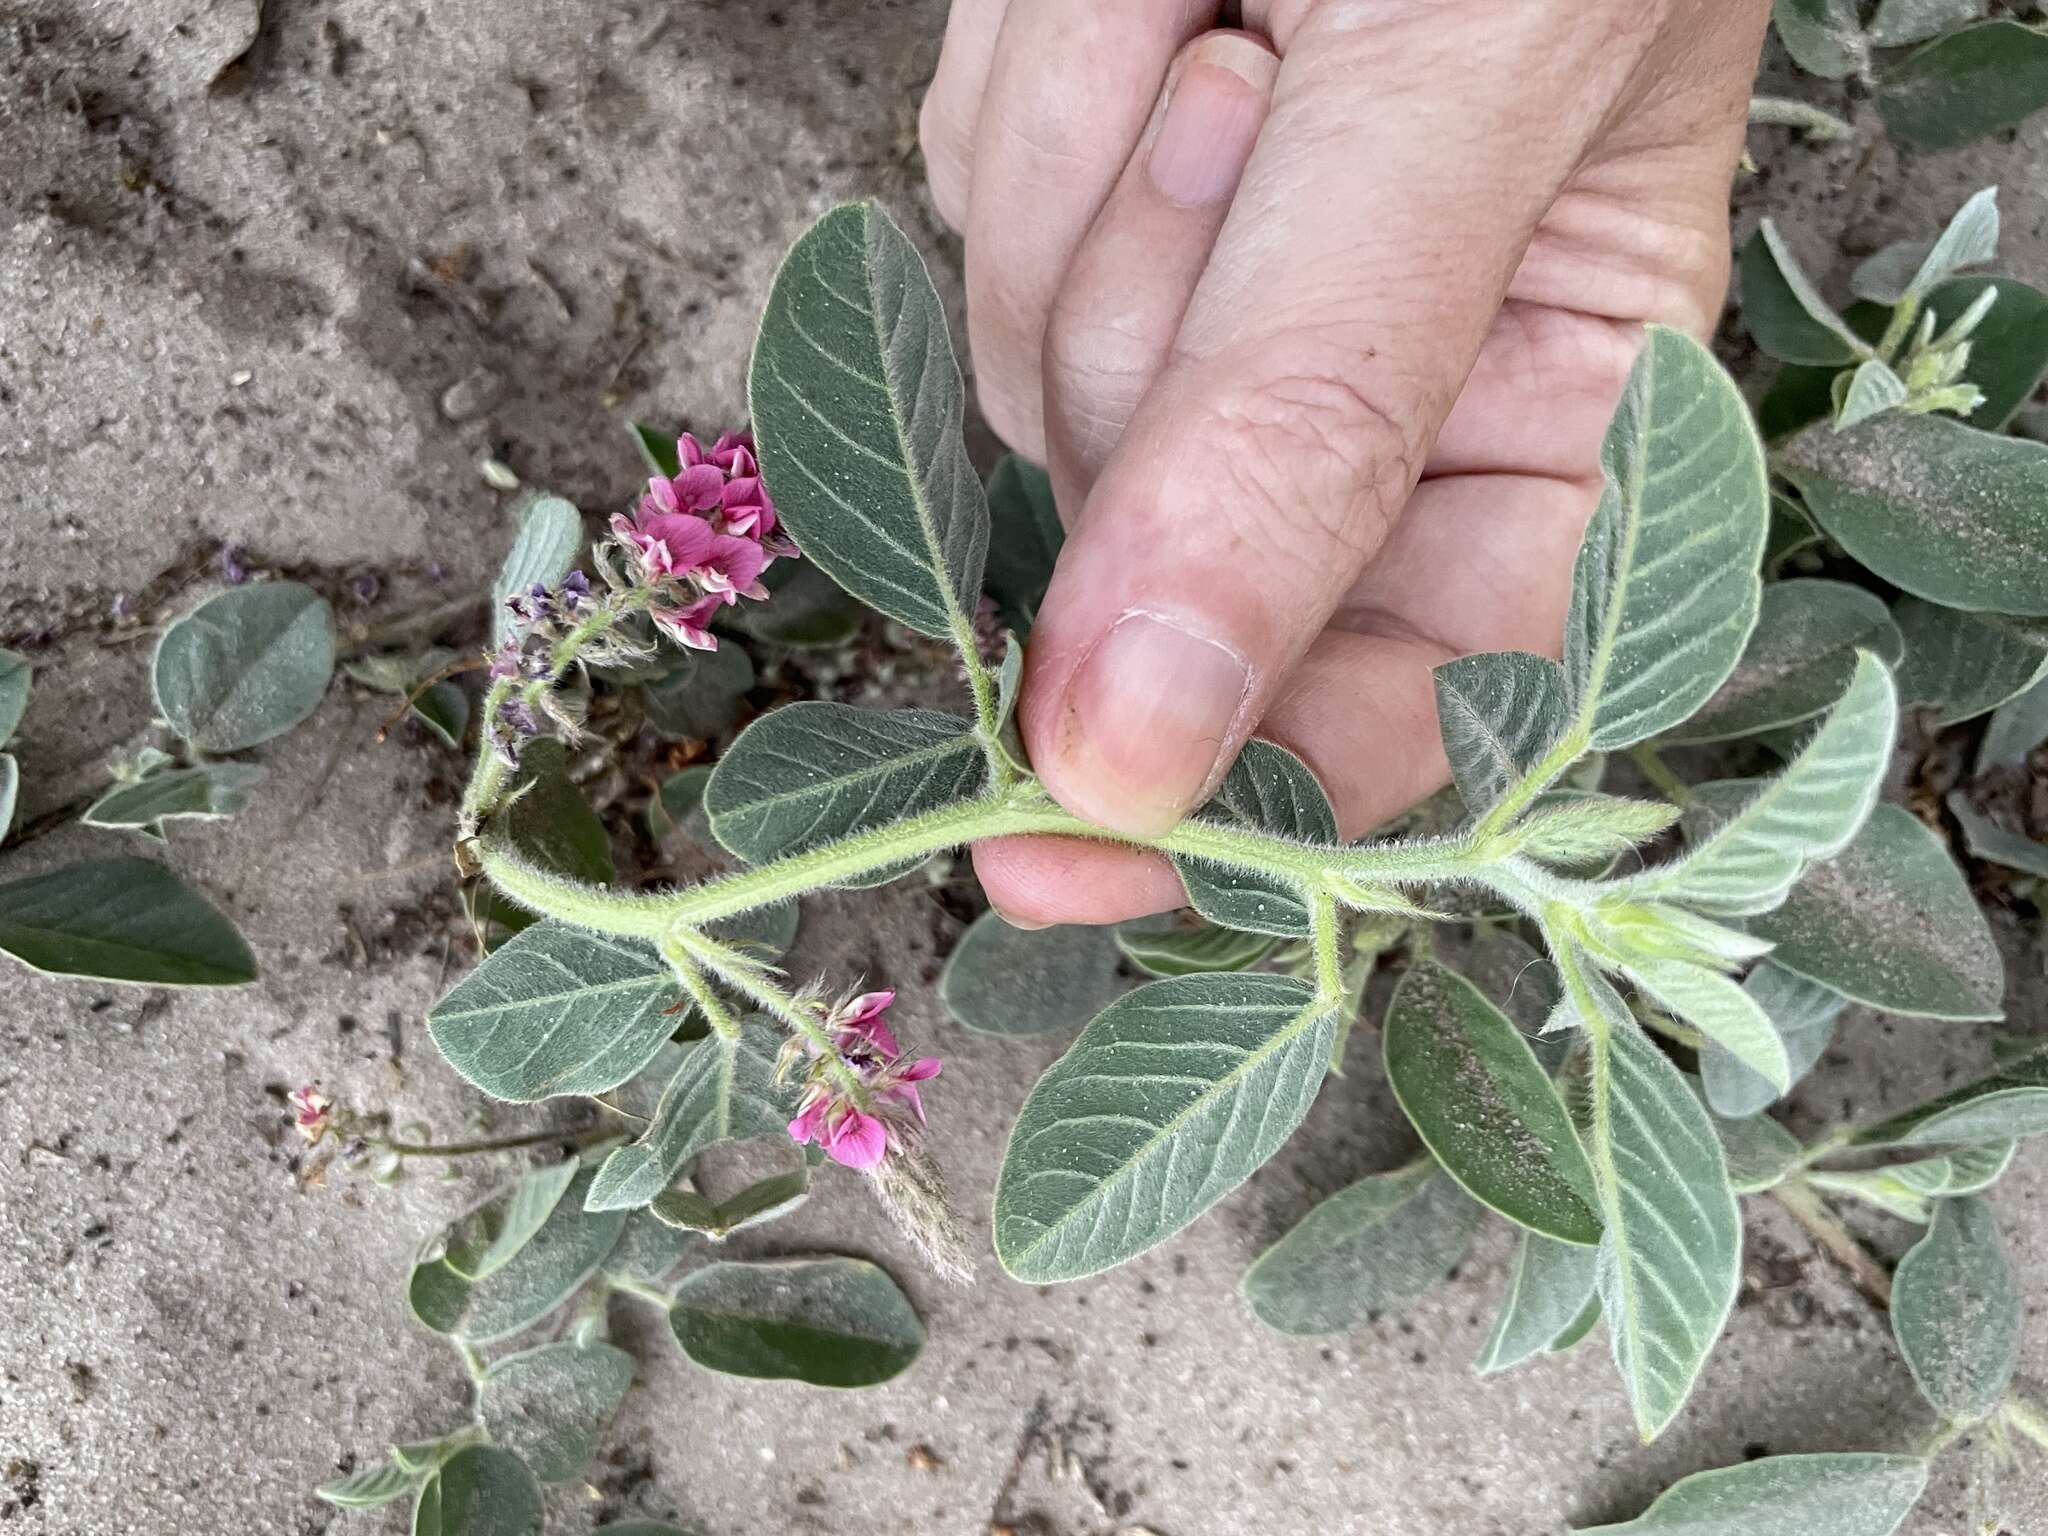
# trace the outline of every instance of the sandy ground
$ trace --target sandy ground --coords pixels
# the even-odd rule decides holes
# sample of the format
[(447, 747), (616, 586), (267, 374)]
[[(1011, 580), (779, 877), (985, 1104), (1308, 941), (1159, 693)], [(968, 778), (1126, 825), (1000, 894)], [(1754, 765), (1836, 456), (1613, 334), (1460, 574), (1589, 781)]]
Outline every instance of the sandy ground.
[[(88, 788), (148, 731), (148, 626), (205, 590), (222, 544), (326, 589), (353, 633), (480, 585), (505, 545), (506, 513), (474, 468), (486, 450), (595, 510), (616, 504), (636, 476), (620, 417), (733, 421), (755, 312), (786, 241), (834, 199), (877, 193), (899, 210), (954, 293), (959, 262), (918, 190), (914, 106), (936, 55), (939, 3), (490, 0), (196, 0), (19, 0), (0, 6), (0, 641), (29, 649), (42, 673), (21, 741), (29, 822)], [(453, 1425), (464, 1410), (455, 1360), (409, 1324), (399, 1289), (414, 1242), (506, 1169), (476, 1165), (455, 1183), (301, 1185), (278, 1095), (309, 1077), (353, 1101), (456, 1131), (479, 1106), (432, 1052), (421, 1013), (468, 958), (444, 860), (458, 760), (410, 730), (378, 746), (379, 704), (339, 686), (310, 726), (260, 753), (271, 776), (243, 818), (176, 838), (170, 862), (236, 913), (265, 965), (253, 988), (177, 996), (4, 975), (0, 1047), (0, 1530), (86, 1536), (399, 1530), (398, 1515), (336, 1516), (306, 1493), (356, 1456)], [(1495, 1227), (1439, 1296), (1407, 1317), (1322, 1341), (1266, 1335), (1233, 1294), (1247, 1261), (1318, 1196), (1406, 1154), (1390, 1097), (1364, 1072), (1332, 1086), (1284, 1155), (1183, 1239), (1103, 1279), (1055, 1289), (1015, 1287), (986, 1258), (974, 1289), (933, 1286), (850, 1186), (743, 1246), (758, 1254), (830, 1246), (875, 1256), (905, 1280), (932, 1329), (921, 1363), (889, 1387), (844, 1397), (700, 1374), (623, 1300), (613, 1323), (645, 1363), (592, 1485), (554, 1494), (551, 1531), (632, 1514), (675, 1517), (699, 1532), (981, 1533), (1416, 1531), (1505, 1536), (1630, 1515), (1675, 1476), (1763, 1451), (1905, 1447), (1928, 1427), (1882, 1323), (1781, 1219), (1752, 1228), (1741, 1309), (1689, 1412), (1655, 1447), (1640, 1447), (1601, 1346), (1483, 1383), (1470, 1373), (1510, 1247)], [(2013, 268), (2048, 276), (2048, 122), (2013, 141), (1908, 163), (1868, 138), (1824, 151), (1753, 134), (1765, 171), (1738, 200), (1788, 211), (1800, 251), (1836, 276), (1878, 240), (1926, 232), (1975, 185), (2003, 181)], [(958, 927), (958, 904), (912, 884), (807, 908), (798, 966), (909, 978), (908, 1032), (949, 1059), (937, 1104), (952, 1181), (980, 1225), (1012, 1107), (1060, 1043), (967, 1037), (920, 991)], [(1984, 1029), (1852, 1021), (1805, 1110), (1869, 1112), (1982, 1063)], [(1951, 1455), (1909, 1532), (2048, 1531), (2048, 1464), (2001, 1470), (1975, 1447)], [(2028, 1379), (2048, 1386), (2048, 1160), (2032, 1148), (1995, 1196), (2029, 1293)], [(2042, 939), (2002, 917), (2018, 1028), (2045, 1028)], [(65, 827), (0, 854), (4, 879), (114, 848), (112, 835)]]

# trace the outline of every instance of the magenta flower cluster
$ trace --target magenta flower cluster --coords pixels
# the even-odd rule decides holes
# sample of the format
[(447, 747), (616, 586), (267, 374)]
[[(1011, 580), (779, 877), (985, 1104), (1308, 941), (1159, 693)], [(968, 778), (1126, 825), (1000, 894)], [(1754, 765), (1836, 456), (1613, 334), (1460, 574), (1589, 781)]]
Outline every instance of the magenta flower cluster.
[(760, 476), (751, 433), (725, 433), (706, 451), (694, 436), (684, 432), (677, 445), (680, 468), (675, 476), (653, 476), (634, 513), (614, 516), (611, 526), (615, 537), (634, 554), (639, 574), (655, 596), (649, 610), (656, 623), (682, 645), (708, 651), (717, 647), (708, 625), (719, 609), (745, 597), (761, 601), (768, 596), (761, 574), (776, 559), (796, 556), (796, 548), (780, 531), (777, 515)]
[[(865, 993), (842, 1002), (826, 1016), (825, 1028), (834, 1048), (830, 1056), (808, 1040), (791, 1040), (784, 1062), (807, 1058), (809, 1067), (797, 1114), (788, 1124), (789, 1135), (799, 1143), (816, 1142), (833, 1161), (858, 1170), (874, 1169), (889, 1153), (905, 1151), (925, 1129), (925, 1118), (917, 1084), (937, 1076), (942, 1068), (937, 1057), (906, 1059), (884, 1016), (896, 996), (892, 990)], [(835, 1058), (861, 1084), (866, 1104), (859, 1102), (828, 1064)]]

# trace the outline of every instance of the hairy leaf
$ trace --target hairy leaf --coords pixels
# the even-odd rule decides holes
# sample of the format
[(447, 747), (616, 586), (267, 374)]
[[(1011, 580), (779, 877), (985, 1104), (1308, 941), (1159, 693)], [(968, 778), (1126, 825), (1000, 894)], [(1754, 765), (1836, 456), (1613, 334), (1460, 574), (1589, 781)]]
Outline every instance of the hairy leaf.
[(1766, 1113), (1740, 1119), (1714, 1118), (1711, 1122), (1722, 1147), (1731, 1187), (1737, 1195), (1758, 1193), (1776, 1186), (1799, 1167), (1805, 1151), (1801, 1142)]
[(684, 769), (664, 779), (647, 807), (646, 820), (649, 834), (658, 841), (674, 831), (683, 830), (697, 837), (708, 832), (708, 820), (702, 815), (702, 801), (712, 769), (709, 765), (699, 764)]
[(2001, 1401), (2019, 1362), (2022, 1300), (1989, 1204), (1977, 1196), (1963, 1196), (1938, 1202), (1930, 1228), (1897, 1265), (1890, 1308), (1895, 1338), (1922, 1394), (1946, 1422), (1971, 1423), (1989, 1414)]
[(1462, 1259), (1479, 1220), (1480, 1208), (1428, 1159), (1402, 1169), (1368, 1177), (1325, 1199), (1248, 1269), (1242, 1285), (1252, 1312), (1269, 1327), (1287, 1334), (1321, 1334), (1344, 1330), (1413, 1305)]
[(1481, 1376), (1510, 1368), (1550, 1349), (1595, 1300), (1596, 1249), (1556, 1242), (1531, 1231), (1523, 1231), (1495, 1321), (1473, 1367)]
[(1975, 768), (1980, 775), (2000, 766), (2015, 766), (2023, 762), (2029, 753), (2048, 739), (2048, 676), (2000, 706), (1990, 719), (1979, 747)]
[(1842, 391), (1834, 425), (1837, 430), (1849, 430), (1905, 403), (1909, 394), (1905, 381), (1880, 359), (1868, 359), (1856, 367)]
[(26, 709), (31, 689), (33, 669), (27, 658), (14, 651), (0, 647), (0, 745), (4, 745), (13, 735)]
[(588, 1464), (634, 1375), (634, 1357), (608, 1343), (564, 1341), (540, 1346), (493, 1361), (478, 1385), (477, 1416), (494, 1443), (519, 1457), (541, 1482), (564, 1482), (576, 1478)]
[(202, 752), (225, 753), (252, 747), (283, 734), (315, 712), (324, 694), (334, 668), (334, 619), (328, 604), (313, 590), (296, 582), (274, 582), (227, 590), (171, 624), (159, 639), (151, 678), (158, 710), (177, 733)]
[(431, 1248), (413, 1266), (408, 1285), (408, 1301), (415, 1316), (430, 1330), (477, 1345), (517, 1333), (561, 1304), (603, 1263), (620, 1236), (626, 1215), (621, 1211), (587, 1212), (583, 1205), (594, 1174), (582, 1169), (533, 1237), (509, 1260), (482, 1280), (470, 1281)]
[(1569, 723), (1564, 672), (1554, 661), (1525, 652), (1494, 652), (1464, 656), (1436, 667), (1434, 674), (1438, 726), (1460, 795), (1473, 815), (1482, 815), (1531, 770), (1563, 734)]
[(11, 754), (0, 753), (0, 841), (4, 841), (12, 825), (19, 790), (20, 774), (18, 762)]
[(2007, 829), (1974, 809), (1960, 792), (1951, 792), (1946, 802), (1959, 827), (1965, 847), (1972, 857), (1992, 862), (2037, 878), (2048, 879), (2048, 845)]
[(655, 474), (671, 478), (679, 474), (681, 468), (677, 434), (665, 432), (639, 421), (628, 421), (628, 430), (647, 467)]
[(782, 517), (805, 554), (847, 591), (922, 634), (965, 642), (980, 588), (990, 528), (986, 497), (961, 439), (965, 395), (939, 299), (915, 249), (878, 204), (839, 206), (819, 220), (793, 245), (776, 277), (754, 348), (748, 391), (763, 471)]
[(1790, 1060), (1782, 1038), (1758, 1002), (1730, 978), (1706, 967), (1681, 960), (1655, 960), (1627, 966), (1627, 975), (1665, 1009), (1693, 1027), (1767, 1081), (1779, 1095), (1789, 1091), (1791, 1084)]
[(2048, 293), (2007, 276), (1967, 276), (1944, 283), (1930, 297), (1926, 308), (1936, 316), (1938, 328), (1947, 329), (1990, 288), (1999, 295), (1970, 338), (1970, 359), (1964, 376), (1981, 391), (1985, 400), (1964, 419), (1971, 426), (1988, 431), (2004, 430), (2048, 373)]
[(1151, 976), (1162, 977), (1251, 969), (1277, 946), (1274, 937), (1218, 926), (1196, 917), (1191, 925), (1170, 915), (1162, 919), (1139, 919), (1121, 924), (1114, 930), (1116, 945), (1131, 963)]
[(1013, 453), (999, 461), (987, 484), (991, 528), (984, 584), (1005, 626), (1021, 637), (1028, 637), (1065, 538), (1046, 472)]
[(712, 651), (690, 651), (657, 680), (643, 684), (639, 692), (648, 722), (661, 737), (674, 740), (712, 740), (726, 731), (738, 717), (746, 695), (756, 685), (756, 671), (750, 658), (736, 643), (727, 642)]
[(1587, 867), (1602, 872), (1612, 860), (1660, 834), (1680, 818), (1678, 806), (1606, 795), (1570, 793), (1544, 797), (1516, 827), (1522, 854), (1565, 868)]
[(1641, 1517), (1621, 1524), (1574, 1528), (1572, 1536), (1769, 1536), (1777, 1531), (1800, 1536), (1892, 1536), (1919, 1498), (1928, 1479), (1928, 1463), (1915, 1457), (1866, 1453), (1825, 1453), (1768, 1457), (1688, 1476), (1662, 1494)]
[(543, 1521), (542, 1495), (532, 1472), (512, 1452), (488, 1445), (471, 1445), (457, 1452), (423, 1483), (414, 1516), (413, 1536), (541, 1536)]
[(1897, 678), (1902, 702), (1928, 709), (1932, 726), (1941, 727), (1969, 719), (2002, 705), (2048, 675), (2048, 625), (1992, 614), (1966, 612), (1907, 597), (1893, 611), (1907, 650)]
[(613, 1281), (623, 1281), (658, 1287), (697, 1240), (694, 1232), (681, 1230), (660, 1219), (658, 1212), (652, 1206), (629, 1214), (618, 1241), (602, 1265), (604, 1276)]
[(361, 1468), (342, 1477), (320, 1484), (314, 1491), (316, 1497), (341, 1509), (367, 1509), (391, 1502), (413, 1491), (418, 1475), (387, 1459)]
[(1919, 1146), (1951, 1144), (1966, 1145), (2025, 1137), (2048, 1131), (2048, 1047), (2039, 1047), (2006, 1063), (1988, 1075), (1858, 1132), (1851, 1144), (1860, 1147)]
[(1803, 366), (1844, 367), (1870, 355), (1870, 348), (1814, 287), (1773, 222), (1767, 217), (1739, 253), (1738, 270), (1744, 321), (1752, 337), (1767, 354), (1784, 362)]
[(527, 594), (535, 586), (554, 588), (571, 570), (583, 545), (583, 523), (578, 509), (559, 495), (539, 494), (527, 501), (520, 514), (519, 529), (493, 583), (492, 645), (502, 645), (515, 634), (516, 621), (507, 606), (507, 598)]
[(255, 956), (228, 918), (161, 866), (139, 858), (119, 857), (78, 862), (45, 874), (0, 884), (0, 949), (38, 972), (158, 986), (234, 986), (257, 979)]
[(801, 559), (776, 561), (761, 576), (771, 600), (731, 610), (735, 625), (756, 639), (799, 649), (823, 648), (841, 645), (860, 633), (866, 610), (859, 600), (845, 591), (813, 562)]
[(847, 1388), (875, 1385), (901, 1373), (917, 1358), (926, 1334), (907, 1298), (884, 1270), (859, 1259), (837, 1257), (818, 1260), (712, 1264), (689, 1274), (675, 1291), (669, 1324), (686, 1355), (701, 1367), (736, 1376), (804, 1381), (814, 1385)]
[(656, 1198), (648, 1212), (659, 1222), (679, 1232), (700, 1233), (720, 1242), (736, 1231), (775, 1220), (804, 1204), (810, 1192), (809, 1168), (801, 1166), (795, 1170), (755, 1181), (728, 1199), (715, 1203), (691, 1190), (668, 1190)]
[[(1743, 984), (1743, 990), (1760, 1007), (1780, 1037), (1794, 1084), (1806, 1075), (1833, 1037), (1835, 1021), (1847, 1000), (1831, 990), (1797, 976), (1766, 960), (1755, 967)], [(1709, 1040), (1699, 1051), (1701, 1079), (1708, 1103), (1718, 1117), (1744, 1119), (1759, 1113), (1782, 1096), (1774, 1085), (1726, 1049)]]
[(580, 1163), (574, 1158), (528, 1173), (509, 1190), (482, 1203), (457, 1221), (445, 1232), (441, 1257), (457, 1274), (472, 1282), (488, 1277), (506, 1264), (535, 1236), (576, 1177)]
[(1881, 0), (1868, 28), (1871, 43), (1880, 47), (1908, 46), (1926, 41), (1954, 28), (1982, 18), (1987, 8), (1987, 0)]
[(1919, 149), (1944, 149), (1964, 144), (2016, 125), (2048, 103), (2048, 35), (2013, 20), (1999, 19), (1958, 30), (1927, 44), (1881, 76), (1877, 96), (1878, 109), (1892, 138)]
[(961, 935), (940, 976), (940, 995), (949, 1013), (959, 1023), (980, 1033), (1018, 1036), (1082, 1026), (1124, 989), (1118, 975), (1118, 952), (1113, 933), (1100, 927), (1061, 925), (1035, 930), (1014, 929), (993, 910), (983, 914)]
[[(1337, 839), (1336, 816), (1322, 787), (1306, 764), (1286, 749), (1258, 738), (1247, 741), (1212, 800), (1196, 813), (1199, 820), (1266, 832), (1304, 842), (1334, 844)], [(1287, 881), (1176, 853), (1172, 858), (1195, 910), (1207, 919), (1227, 927), (1284, 937), (1306, 937), (1310, 932), (1309, 912), (1302, 894)]]
[(1075, 1279), (1112, 1267), (1172, 1236), (1262, 1165), (1303, 1118), (1326, 1072), (1335, 1015), (1301, 979), (1263, 974), (1203, 974), (1154, 981), (1123, 996), (1094, 1020), (1029, 1093), (1011, 1133), (995, 1197), (994, 1248), (1007, 1271), (1027, 1283)]
[(1864, 53), (1856, 0), (1774, 0), (1773, 21), (1782, 43), (1797, 65), (1806, 72), (1828, 79), (1842, 80), (1854, 72)]

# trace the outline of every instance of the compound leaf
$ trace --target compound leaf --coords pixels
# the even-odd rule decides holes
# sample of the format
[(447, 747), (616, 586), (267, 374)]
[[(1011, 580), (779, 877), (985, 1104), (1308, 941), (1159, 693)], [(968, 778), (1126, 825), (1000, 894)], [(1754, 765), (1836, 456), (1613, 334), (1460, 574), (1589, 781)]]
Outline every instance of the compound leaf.
[(494, 1443), (522, 1459), (535, 1478), (545, 1483), (572, 1480), (586, 1467), (634, 1375), (634, 1357), (605, 1342), (562, 1341), (543, 1345), (493, 1361), (478, 1385), (478, 1418)]
[(1473, 1367), (1481, 1376), (1503, 1370), (1550, 1350), (1595, 1299), (1597, 1249), (1557, 1242), (1530, 1231), (1523, 1231), (1495, 1321)]
[[(1286, 749), (1261, 739), (1247, 741), (1213, 799), (1196, 813), (1199, 820), (1261, 831), (1303, 842), (1333, 844), (1338, 840), (1335, 814), (1322, 787), (1306, 764)], [(1211, 921), (1228, 927), (1283, 937), (1307, 937), (1310, 932), (1309, 912), (1301, 892), (1285, 881), (1203, 859), (1175, 853), (1173, 860), (1195, 910)]]
[(1565, 673), (1556, 662), (1525, 652), (1494, 652), (1464, 656), (1438, 666), (1433, 673), (1440, 734), (1462, 799), (1474, 816), (1483, 815), (1515, 784), (1531, 771), (1569, 726)]
[(2048, 103), (2048, 35), (2014, 20), (1998, 19), (1952, 32), (1929, 43), (1881, 75), (1877, 97), (1878, 109), (1892, 138), (1919, 149), (1944, 149), (1964, 144), (2016, 125)]

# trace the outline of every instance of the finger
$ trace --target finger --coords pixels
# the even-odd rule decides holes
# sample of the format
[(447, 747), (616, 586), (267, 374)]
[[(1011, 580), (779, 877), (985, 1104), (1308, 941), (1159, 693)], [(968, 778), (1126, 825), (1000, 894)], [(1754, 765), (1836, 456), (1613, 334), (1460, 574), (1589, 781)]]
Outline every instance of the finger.
[(1137, 143), (1177, 49), (1200, 29), (1214, 6), (1195, 0), (1034, 0), (1008, 8), (975, 132), (966, 260), (968, 326), (980, 405), (990, 425), (1014, 450), (1044, 462), (1043, 408), (1039, 366), (1048, 312), (1064, 272)]
[(919, 136), (934, 204), (943, 220), (955, 231), (964, 231), (969, 203), (974, 132), (1008, 0), (952, 0), (936, 73), (919, 111)]
[(1187, 901), (1181, 882), (1166, 856), (1125, 846), (1061, 837), (1010, 837), (981, 842), (973, 848), (974, 869), (991, 903), (1011, 925), (1033, 929), (1058, 923), (1109, 924), (1180, 907)]
[(1067, 270), (1048, 320), (1043, 362), (1047, 460), (1059, 506), (1077, 508), (1146, 389), (1163, 365), (1265, 117), (1279, 60), (1263, 42), (1244, 32), (1206, 32), (1180, 51), (1143, 138)]
[(1495, 8), (1486, 29), (1469, 29), (1457, 70), (1445, 69), (1431, 8), (1321, 6), (1279, 41), (1283, 58), (1272, 110), (1161, 377), (1143, 400), (1068, 540), (1034, 632), (1020, 716), (1032, 761), (1051, 792), (1074, 813), (1133, 834), (1160, 834), (1208, 794), (1393, 522), (1480, 347), (1532, 231), (1627, 80), (1627, 47), (1549, 4)]

